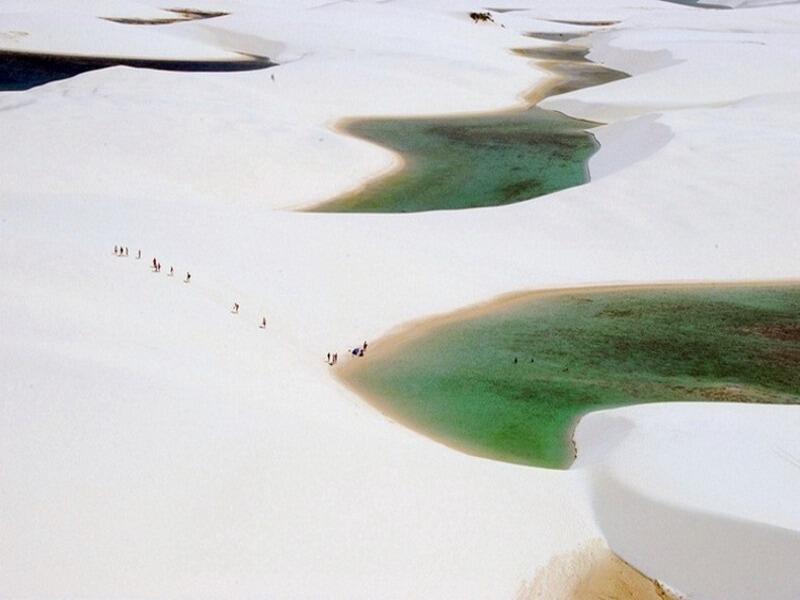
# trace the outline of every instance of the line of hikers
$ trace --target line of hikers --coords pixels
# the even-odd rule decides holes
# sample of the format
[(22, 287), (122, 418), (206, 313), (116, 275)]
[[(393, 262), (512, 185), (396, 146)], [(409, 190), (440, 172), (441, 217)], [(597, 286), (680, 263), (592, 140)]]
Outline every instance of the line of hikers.
[[(127, 246), (115, 245), (114, 248), (114, 254), (119, 257), (125, 257), (129, 256), (129, 250)], [(152, 260), (152, 270), (155, 272), (161, 272), (162, 265), (155, 256)], [(191, 274), (187, 271), (184, 283), (189, 283), (191, 280)], [(174, 276), (174, 267), (170, 266), (168, 274), (170, 277)], [(137, 251), (136, 259), (139, 260), (142, 256), (141, 249)]]
[[(128, 247), (114, 245), (114, 254), (117, 256), (128, 256)], [(153, 272), (161, 272), (162, 266), (157, 257), (153, 257), (152, 262), (152, 268)], [(235, 314), (239, 314), (240, 305), (235, 301), (231, 312)], [(265, 317), (263, 317), (259, 326), (262, 329), (266, 329), (267, 322)], [(187, 271), (184, 283), (189, 283), (191, 280), (191, 273)], [(174, 276), (174, 267), (170, 266), (168, 274), (170, 277)], [(138, 249), (136, 259), (141, 259), (141, 249)]]
[[(114, 254), (119, 257), (127, 257), (129, 254), (128, 246), (114, 245)], [(362, 345), (351, 350), (350, 353), (354, 356), (363, 357), (368, 346), (365, 340)], [(338, 361), (338, 353), (327, 353), (327, 363), (334, 366)], [(157, 257), (153, 257), (152, 262), (152, 270), (157, 273), (161, 271), (162, 266)], [(231, 312), (234, 314), (239, 314), (240, 306), (238, 302), (234, 302)], [(259, 328), (266, 329), (267, 323), (266, 317), (262, 317)], [(187, 271), (184, 283), (189, 283), (191, 280), (191, 274)], [(174, 277), (174, 269), (171, 265), (167, 276)], [(141, 259), (141, 248), (137, 251), (136, 260)]]

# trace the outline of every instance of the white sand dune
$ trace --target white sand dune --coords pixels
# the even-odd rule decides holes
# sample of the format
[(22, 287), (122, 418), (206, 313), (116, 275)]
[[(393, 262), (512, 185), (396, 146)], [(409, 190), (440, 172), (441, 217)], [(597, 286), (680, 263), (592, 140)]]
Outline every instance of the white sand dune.
[(588, 471), (590, 494), (597, 521), (615, 551), (651, 576), (671, 583), (690, 598), (769, 599), (797, 599), (800, 583), (797, 559), (800, 554), (800, 514), (795, 503), (800, 494), (800, 440), (795, 432), (800, 424), (800, 411), (795, 407), (747, 405), (711, 405), (699, 403), (645, 405), (590, 414), (582, 419), (575, 434), (580, 455), (573, 468)]
[[(798, 277), (800, 215), (796, 199), (800, 88), (795, 73), (800, 8), (790, 5), (742, 10), (705, 10), (649, 0), (606, 3), (546, 0), (528, 9), (495, 15), (498, 25), (474, 25), (465, 14), (482, 6), (468, 1), (298, 2), (206, 1), (194, 8), (229, 11), (218, 19), (147, 27), (112, 23), (97, 16), (157, 17), (162, 3), (8, 2), (0, 10), (0, 48), (71, 53), (210, 59), (274, 49), (279, 68), (243, 73), (171, 73), (119, 67), (87, 73), (22, 92), (0, 93), (3, 141), (0, 182), (0, 597), (512, 598), (553, 557), (603, 535), (623, 559), (696, 598), (744, 598), (757, 582), (767, 598), (792, 598), (796, 535), (800, 527), (774, 498), (796, 492), (787, 455), (797, 456), (795, 410), (755, 406), (763, 426), (739, 437), (750, 406), (637, 407), (618, 411), (629, 436), (604, 452), (609, 414), (591, 415), (580, 430), (581, 467), (562, 474), (466, 457), (389, 422), (336, 383), (323, 358), (412, 320), (516, 290), (613, 281), (722, 280)], [(544, 106), (611, 123), (596, 131), (603, 148), (592, 160), (593, 183), (504, 208), (402, 215), (330, 215), (275, 210), (315, 204), (395, 165), (392, 153), (334, 132), (333, 123), (347, 116), (485, 111), (520, 104), (523, 93), (545, 77), (508, 49), (543, 44), (522, 32), (592, 30), (590, 57), (635, 75), (629, 79), (548, 99)], [(740, 541), (752, 532), (776, 557), (762, 572)], [(716, 551), (708, 570), (686, 567), (687, 556)], [(146, 267), (153, 255), (179, 273), (171, 279)], [(766, 434), (785, 441), (778, 453), (756, 451)], [(551, 20), (621, 21), (612, 28), (555, 23)], [(129, 245), (129, 258), (114, 257), (114, 244)], [(708, 472), (728, 479), (718, 495)], [(695, 523), (710, 535), (700, 541), (690, 535)]]

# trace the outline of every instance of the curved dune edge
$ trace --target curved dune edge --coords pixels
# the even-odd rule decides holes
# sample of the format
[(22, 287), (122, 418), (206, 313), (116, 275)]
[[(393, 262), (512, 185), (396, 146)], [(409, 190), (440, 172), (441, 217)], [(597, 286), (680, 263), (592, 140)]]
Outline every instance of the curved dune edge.
[(613, 552), (598, 538), (587, 543), (575, 551), (554, 556), (545, 567), (541, 567), (532, 581), (523, 585), (517, 595), (515, 600), (593, 600), (611, 598), (618, 600), (680, 600), (681, 597), (666, 589), (663, 584), (647, 576), (622, 559)]
[(639, 569), (697, 598), (795, 600), (800, 586), (800, 573), (791, 557), (800, 556), (800, 524), (792, 498), (798, 497), (797, 456), (800, 449), (796, 434), (800, 418), (797, 407), (735, 403), (724, 404), (676, 403), (643, 405), (590, 413), (582, 419), (576, 434), (580, 452), (574, 471), (585, 473), (589, 502), (598, 528), (612, 550)]
[(342, 198), (351, 196), (362, 192), (369, 187), (383, 180), (398, 174), (406, 169), (408, 161), (406, 156), (385, 146), (380, 145), (351, 133), (350, 126), (361, 119), (361, 117), (343, 117), (329, 125), (329, 129), (336, 134), (353, 139), (378, 149), (387, 155), (386, 165), (379, 170), (330, 198), (320, 201), (286, 208), (295, 212), (317, 212), (329, 204), (336, 202)]
[[(597, 471), (593, 477), (591, 499), (598, 525), (612, 548), (650, 573), (657, 573), (679, 588), (690, 589), (700, 598), (724, 598), (728, 600), (742, 600), (763, 597), (773, 600), (795, 600), (800, 576), (787, 557), (796, 556), (800, 546), (800, 532), (757, 521), (679, 505), (640, 493), (612, 475)], [(696, 556), (704, 556), (698, 563)]]

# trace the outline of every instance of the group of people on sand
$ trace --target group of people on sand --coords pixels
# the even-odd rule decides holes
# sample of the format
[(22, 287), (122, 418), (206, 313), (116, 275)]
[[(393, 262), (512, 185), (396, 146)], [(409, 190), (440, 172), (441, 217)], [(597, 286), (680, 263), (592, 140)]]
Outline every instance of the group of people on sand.
[[(129, 254), (129, 250), (127, 246), (118, 246), (114, 245), (114, 255), (121, 257), (127, 257)], [(152, 260), (152, 268), (153, 272), (161, 272), (162, 265), (155, 256)], [(191, 280), (191, 274), (187, 271), (184, 283), (189, 283)], [(174, 267), (170, 266), (168, 274), (170, 277), (174, 276)], [(136, 257), (137, 260), (141, 259), (142, 255), (141, 249), (138, 249)]]
[[(160, 262), (155, 256), (152, 260), (152, 270), (157, 273), (161, 272), (162, 266)], [(187, 271), (184, 283), (189, 283), (191, 280), (191, 274)], [(169, 278), (174, 276), (174, 267), (170, 266), (168, 274)], [(139, 256), (140, 258), (141, 251), (139, 251)]]
[[(365, 341), (361, 345), (349, 350), (349, 353), (357, 357), (363, 357), (368, 347), (368, 343)], [(334, 365), (338, 363), (338, 353), (328, 353), (326, 362), (330, 365)]]
[[(129, 256), (129, 250), (127, 246), (121, 246), (123, 245), (116, 246), (115, 244), (114, 249), (114, 254), (119, 257), (125, 257)], [(141, 250), (138, 250), (136, 257), (137, 260), (141, 258)]]

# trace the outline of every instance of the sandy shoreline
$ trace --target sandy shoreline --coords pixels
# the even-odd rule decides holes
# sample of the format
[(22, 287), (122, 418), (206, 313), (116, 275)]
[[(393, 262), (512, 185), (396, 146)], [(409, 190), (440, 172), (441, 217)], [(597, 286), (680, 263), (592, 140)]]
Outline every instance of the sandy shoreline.
[(403, 171), (407, 165), (407, 158), (400, 153), (353, 134), (348, 128), (351, 124), (366, 117), (345, 117), (329, 125), (329, 129), (339, 135), (352, 138), (372, 146), (389, 155), (389, 164), (383, 169), (368, 176), (349, 188), (336, 194), (332, 197), (322, 201), (317, 201), (310, 203), (288, 208), (299, 212), (316, 212), (321, 208), (339, 199), (359, 193), (366, 188)]

